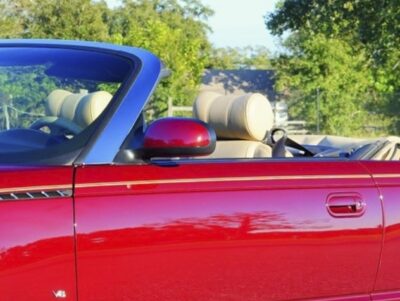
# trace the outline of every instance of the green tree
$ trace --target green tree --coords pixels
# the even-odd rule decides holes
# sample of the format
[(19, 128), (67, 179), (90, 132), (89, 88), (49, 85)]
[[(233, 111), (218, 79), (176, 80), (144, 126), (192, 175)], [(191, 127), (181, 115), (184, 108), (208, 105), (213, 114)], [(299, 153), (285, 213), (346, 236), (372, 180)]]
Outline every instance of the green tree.
[(20, 37), (23, 32), (23, 26), (18, 12), (20, 11), (18, 5), (18, 3), (5, 0), (0, 0), (0, 12), (1, 10), (0, 19), (0, 37), (5, 38), (13, 38)]
[(396, 49), (396, 44), (400, 43), (400, 21), (398, 17), (400, 13), (400, 1), (383, 0), (379, 1), (371, 0), (356, 1), (350, 0), (313, 0), (307, 1), (289, 0), (285, 0), (278, 3), (276, 11), (267, 16), (267, 27), (275, 34), (281, 35), (286, 31), (302, 31), (311, 34), (321, 33), (328, 37), (338, 37), (351, 43), (356, 41), (369, 49), (368, 53), (373, 57), (377, 63), (383, 63), (388, 60)]
[(145, 48), (158, 55), (172, 72), (170, 77), (161, 82), (152, 100), (151, 106), (158, 115), (166, 111), (168, 98), (172, 98), (177, 105), (192, 103), (209, 57), (210, 46), (206, 34), (210, 30), (206, 22), (212, 11), (197, 0), (125, 0), (119, 7), (112, 9), (108, 7), (104, 1), (86, 0), (16, 0), (12, 2), (5, 0), (0, 0), (0, 8), (2, 12), (0, 19), (0, 36), (5, 37), (50, 38), (104, 41), (120, 44)]
[(211, 56), (207, 68), (212, 69), (226, 69), (224, 70), (233, 69), (271, 69), (272, 67), (270, 58), (270, 54), (267, 48), (261, 46), (255, 47), (247, 46), (249, 47), (237, 48), (216, 48), (212, 49)]
[(315, 131), (318, 127), (325, 133), (346, 135), (363, 134), (363, 127), (369, 116), (367, 109), (369, 102), (368, 96), (372, 75), (368, 67), (363, 53), (355, 53), (349, 45), (341, 40), (333, 39), (327, 39), (324, 35), (316, 34), (313, 38), (297, 36), (292, 36), (288, 44), (293, 43), (290, 47), (292, 55), (282, 55), (276, 62), (278, 80), (276, 88), (280, 91), (296, 95), (291, 99), (298, 99), (289, 103), (291, 116), (297, 119), (306, 118), (311, 129)]
[(228, 48), (216, 48), (212, 49), (211, 56), (210, 55), (209, 65), (206, 67), (209, 69), (221, 69), (226, 70), (233, 69), (237, 69), (241, 68), (242, 58), (240, 51), (236, 48), (232, 48), (226, 47)]
[(104, 41), (108, 39), (108, 28), (104, 19), (108, 9), (104, 1), (96, 2), (89, 0), (34, 0), (23, 2), (24, 12), (20, 15), (23, 21), (24, 29), (23, 36), (29, 38), (48, 38), (71, 39), (75, 39), (99, 41)]
[(159, 56), (171, 72), (170, 76), (162, 81), (155, 93), (150, 106), (155, 112), (156, 116), (161, 115), (167, 110), (167, 100), (171, 97), (176, 105), (186, 105), (191, 104), (194, 98), (204, 70), (208, 60), (208, 54), (210, 47), (206, 34), (209, 29), (205, 22), (212, 13), (207, 7), (202, 5), (199, 1), (193, 0), (178, 1), (172, 0), (140, 0), (134, 1), (126, 0), (123, 5), (115, 10), (109, 20), (111, 39), (114, 43), (127, 44), (147, 49)]
[[(347, 98), (346, 106), (357, 112), (365, 112), (373, 110), (375, 114), (383, 113), (388, 117), (393, 116), (393, 107), (398, 106), (397, 98), (393, 97), (400, 89), (400, 67), (400, 52), (398, 48), (400, 23), (398, 16), (400, 12), (400, 2), (385, 0), (381, 1), (369, 0), (360, 1), (340, 0), (314, 0), (308, 1), (286, 0), (280, 2), (274, 12), (266, 17), (266, 25), (276, 35), (289, 35), (289, 39), (286, 43), (288, 51), (279, 61), (279, 83), (281, 90), (284, 86), (287, 90), (296, 89), (303, 93), (305, 101), (299, 106), (308, 106), (307, 101), (311, 100), (316, 91), (310, 91), (304, 81), (300, 83), (296, 82), (300, 77), (308, 78), (316, 85), (321, 85), (325, 82), (330, 83), (323, 88), (325, 95), (335, 93), (342, 99)], [(332, 82), (332, 77), (328, 74), (321, 74), (319, 78), (315, 77), (310, 77), (309, 68), (296, 67), (295, 62), (301, 60), (314, 70), (318, 69), (325, 63), (328, 53), (330, 57), (330, 64), (335, 66), (335, 72), (342, 75)], [(342, 104), (337, 100), (327, 120), (328, 124), (330, 119), (337, 119)], [(338, 126), (340, 132), (348, 132), (348, 122), (344, 119)], [(354, 85), (353, 90), (345, 88), (350, 86), (354, 78), (364, 79), (363, 84)], [(332, 52), (327, 49), (331, 47), (336, 47), (336, 51)], [(331, 127), (327, 125), (323, 130), (332, 131)], [(323, 41), (327, 46), (322, 47), (318, 41)], [(342, 59), (347, 56), (355, 61)], [(305, 118), (311, 118), (310, 114), (305, 114)], [(392, 118), (393, 124), (399, 118)], [(361, 100), (359, 95), (364, 95)], [(345, 73), (341, 71), (348, 69)]]

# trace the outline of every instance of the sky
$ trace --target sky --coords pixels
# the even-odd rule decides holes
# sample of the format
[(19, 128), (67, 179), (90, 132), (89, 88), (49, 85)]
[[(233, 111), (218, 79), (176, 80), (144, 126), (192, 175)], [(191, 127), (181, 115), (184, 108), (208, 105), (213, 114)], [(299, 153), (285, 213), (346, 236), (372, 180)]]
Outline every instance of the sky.
[(213, 30), (209, 37), (212, 43), (218, 47), (236, 47), (255, 46), (260, 45), (265, 46), (273, 52), (277, 50), (277, 39), (270, 34), (266, 28), (264, 21), (264, 17), (268, 12), (272, 12), (278, 0), (203, 0), (201, 1), (215, 11), (215, 15), (209, 19), (209, 24)]
[[(272, 52), (278, 51), (278, 44), (277, 39), (272, 36), (265, 27), (264, 21), (264, 17), (268, 12), (272, 12), (278, 0), (201, 0), (203, 4), (207, 5), (215, 11), (215, 15), (208, 20), (213, 32), (209, 34), (210, 41), (217, 47), (235, 47), (256, 46), (260, 45), (268, 48)], [(106, 0), (110, 6), (114, 6), (118, 4), (119, 0)]]

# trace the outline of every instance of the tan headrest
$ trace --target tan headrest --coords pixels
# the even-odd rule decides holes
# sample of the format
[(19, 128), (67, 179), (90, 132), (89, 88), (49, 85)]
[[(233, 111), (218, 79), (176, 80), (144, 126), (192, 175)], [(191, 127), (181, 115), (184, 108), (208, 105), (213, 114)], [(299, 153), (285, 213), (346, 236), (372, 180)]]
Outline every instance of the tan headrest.
[(63, 102), (61, 106), (59, 117), (64, 117), (62, 118), (68, 119), (75, 122), (77, 111), (78, 106), (83, 99), (83, 98), (86, 94), (81, 93), (83, 94), (71, 94), (65, 97)]
[(102, 113), (109, 103), (112, 97), (111, 93), (104, 91), (99, 91), (91, 93), (84, 96), (79, 103), (76, 111), (74, 121), (78, 124), (84, 127), (90, 124)]
[(55, 116), (64, 118), (74, 122), (82, 127), (85, 127), (92, 123), (103, 111), (109, 103), (113, 95), (105, 91), (100, 91), (89, 93), (78, 93), (74, 94), (65, 90), (57, 89), (50, 93), (47, 99), (47, 103), (46, 114), (50, 116)]
[(209, 124), (216, 132), (218, 138), (240, 139), (249, 140), (255, 140), (259, 141), (263, 139), (268, 131), (272, 128), (274, 121), (274, 114), (270, 103), (264, 96), (258, 93), (252, 93), (241, 95), (230, 95), (226, 96), (213, 92), (208, 91), (200, 94), (196, 100), (193, 107), (193, 116)]
[(51, 116), (60, 116), (61, 108), (65, 98), (73, 93), (70, 92), (65, 90), (58, 89), (53, 91), (52, 91), (47, 98), (46, 105), (46, 115)]

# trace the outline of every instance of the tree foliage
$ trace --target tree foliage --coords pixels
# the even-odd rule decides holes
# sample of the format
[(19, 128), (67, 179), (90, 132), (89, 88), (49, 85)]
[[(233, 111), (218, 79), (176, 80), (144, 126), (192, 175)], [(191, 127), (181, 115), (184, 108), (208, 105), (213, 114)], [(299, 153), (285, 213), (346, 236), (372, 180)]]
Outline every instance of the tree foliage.
[[(266, 17), (266, 25), (276, 35), (290, 35), (285, 44), (288, 50), (278, 61), (279, 85), (281, 89), (301, 91), (305, 101), (298, 104), (303, 111), (305, 118), (312, 120), (315, 113), (306, 107), (312, 107), (315, 102), (315, 87), (318, 87), (326, 98), (322, 98), (324, 108), (332, 106), (328, 117), (323, 115), (323, 130), (332, 133), (334, 128), (340, 132), (353, 132), (357, 129), (348, 128), (349, 121), (344, 118), (340, 121), (340, 114), (344, 114), (343, 110), (357, 112), (357, 116), (361, 117), (371, 112), (382, 113), (388, 118), (392, 117), (394, 107), (398, 102), (396, 96), (400, 89), (400, 52), (398, 48), (400, 40), (400, 21), (398, 17), (400, 13), (400, 2), (387, 0), (378, 1), (372, 0), (355, 1), (349, 0), (313, 0), (309, 1), (293, 0), (283, 0), (277, 6), (276, 11)], [(337, 101), (330, 100), (328, 95), (338, 95)], [(392, 119), (393, 123), (397, 123), (397, 119)], [(334, 77), (333, 73), (339, 74)], [(341, 101), (346, 98), (346, 102)], [(330, 126), (335, 123), (335, 127)]]
[(2, 37), (7, 38), (18, 37), (23, 33), (23, 28), (21, 20), (18, 13), (19, 9), (16, 3), (5, 0), (0, 0), (0, 32)]
[(90, 0), (34, 0), (28, 2), (24, 5), (25, 11), (23, 16), (25, 29), (23, 37), (32, 38), (48, 38), (71, 39), (101, 41), (105, 41), (108, 37), (108, 28), (103, 19), (103, 15), (107, 10), (106, 2), (93, 2)]
[(110, 35), (112, 42), (116, 43), (132, 45), (148, 49), (160, 57), (171, 72), (171, 75), (160, 84), (152, 101), (151, 106), (158, 114), (166, 111), (168, 98), (172, 97), (175, 105), (184, 105), (191, 104), (202, 76), (203, 71), (207, 63), (210, 46), (206, 35), (208, 28), (205, 22), (212, 12), (198, 1), (152, 0), (141, 0), (137, 1), (127, 0), (122, 6), (114, 11), (110, 19)]
[(152, 100), (152, 107), (156, 113), (161, 114), (166, 111), (167, 100), (170, 96), (177, 104), (188, 104), (192, 102), (204, 69), (207, 63), (210, 46), (206, 35), (209, 29), (205, 21), (213, 12), (197, 0), (125, 0), (118, 8), (109, 8), (104, 1), (84, 0), (16, 0), (12, 2), (5, 0), (0, 0), (0, 8), (2, 12), (0, 19), (0, 36), (7, 38), (57, 38), (62, 39), (103, 41), (145, 48), (159, 56), (171, 71), (171, 76), (161, 83)]
[(261, 46), (255, 47), (248, 46), (243, 48), (213, 48), (211, 54), (208, 67), (206, 68), (221, 69), (226, 69), (224, 70), (233, 69), (271, 69), (272, 67), (270, 58), (270, 54), (267, 48)]
[(361, 52), (356, 54), (349, 45), (341, 40), (335, 39), (329, 39), (317, 33), (313, 38), (297, 36), (292, 36), (291, 42), (292, 55), (283, 55), (276, 61), (276, 65), (279, 78), (277, 89), (290, 94), (293, 90), (301, 92), (299, 101), (291, 104), (291, 114), (296, 117), (307, 116), (307, 120), (312, 129), (316, 129), (319, 122), (322, 130), (327, 133), (347, 135), (354, 134), (363, 134), (360, 125), (364, 125), (368, 115), (366, 108), (368, 101), (368, 95), (372, 74), (365, 64), (365, 55)]

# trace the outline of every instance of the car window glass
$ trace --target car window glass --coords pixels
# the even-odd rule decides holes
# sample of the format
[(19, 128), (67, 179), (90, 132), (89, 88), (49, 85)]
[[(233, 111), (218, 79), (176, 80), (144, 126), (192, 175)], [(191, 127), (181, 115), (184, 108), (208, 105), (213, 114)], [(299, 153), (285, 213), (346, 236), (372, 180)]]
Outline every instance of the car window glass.
[(43, 150), (50, 151), (54, 147), (74, 141), (99, 118), (111, 102), (113, 97), (129, 75), (132, 67), (130, 62), (125, 59), (116, 56), (93, 51), (78, 50), (74, 49), (12, 47), (0, 49), (0, 156), (0, 161), (5, 160), (19, 153), (26, 153), (28, 158), (30, 153)]

